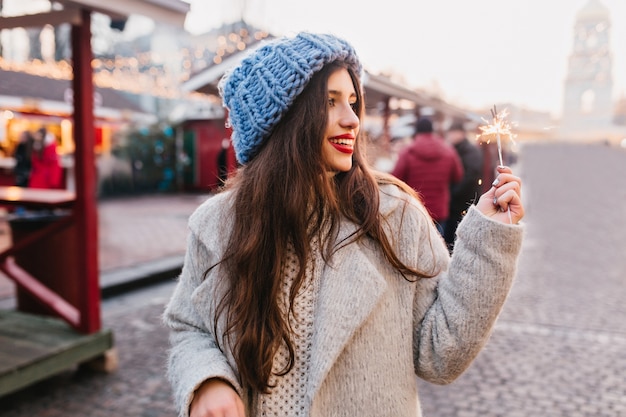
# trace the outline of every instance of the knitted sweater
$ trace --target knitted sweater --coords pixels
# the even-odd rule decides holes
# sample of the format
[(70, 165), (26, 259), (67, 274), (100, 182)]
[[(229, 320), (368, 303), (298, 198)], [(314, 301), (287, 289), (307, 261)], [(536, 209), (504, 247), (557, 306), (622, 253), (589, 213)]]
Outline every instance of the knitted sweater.
[[(289, 314), (289, 320), (293, 330), (292, 341), (294, 352), (294, 363), (291, 371), (282, 377), (271, 376), (270, 384), (275, 385), (270, 394), (260, 396), (257, 408), (262, 416), (289, 416), (296, 417), (305, 416), (307, 375), (309, 374), (310, 356), (314, 326), (315, 305), (319, 294), (320, 279), (323, 266), (320, 246), (313, 242), (313, 255), (307, 266), (304, 281), (294, 301), (294, 309), (298, 314), (297, 318)], [(284, 316), (288, 315), (290, 291), (299, 270), (295, 253), (290, 245), (286, 261), (283, 266), (283, 278), (280, 305)], [(289, 356), (287, 346), (283, 344), (275, 356), (273, 366), (273, 373), (278, 374), (284, 369), (288, 362)]]
[[(320, 272), (311, 333), (306, 363), (289, 377), (305, 385), (297, 387), (297, 396), (282, 404), (286, 410), (298, 409), (303, 416), (421, 416), (418, 397), (416, 376), (434, 383), (449, 383), (465, 371), (486, 343), (512, 284), (523, 235), (523, 226), (504, 224), (491, 220), (472, 207), (459, 226), (454, 255), (450, 259), (445, 245), (421, 203), (412, 199), (394, 186), (382, 186), (380, 208), (386, 230), (398, 255), (403, 262), (427, 272), (437, 269), (441, 272), (436, 277), (411, 282), (391, 267), (376, 244), (365, 238), (339, 249)], [(186, 416), (195, 390), (206, 379), (218, 377), (228, 381), (249, 406), (248, 416), (261, 416), (267, 409), (261, 404), (276, 401), (246, 391), (240, 384), (236, 364), (228, 345), (222, 341), (219, 348), (215, 341), (223, 335), (224, 323), (221, 318), (214, 335), (215, 302), (219, 299), (220, 267), (205, 276), (204, 272), (221, 258), (232, 217), (230, 193), (221, 193), (207, 200), (190, 219), (189, 245), (179, 282), (165, 311), (164, 322), (171, 330), (171, 348), (168, 365), (168, 374), (180, 416)], [(350, 236), (356, 229), (355, 225), (345, 222), (341, 225), (338, 240)], [(296, 415), (291, 410), (273, 415)], [(295, 312), (300, 318), (304, 310)]]

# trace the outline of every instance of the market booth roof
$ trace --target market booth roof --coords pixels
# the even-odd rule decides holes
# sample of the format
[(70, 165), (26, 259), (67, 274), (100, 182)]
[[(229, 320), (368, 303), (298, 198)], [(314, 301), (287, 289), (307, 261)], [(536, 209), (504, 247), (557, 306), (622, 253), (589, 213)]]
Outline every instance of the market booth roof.
[(141, 15), (162, 23), (182, 27), (190, 5), (182, 0), (109, 0), (105, 1), (99, 0), (57, 0), (56, 2), (64, 7), (60, 10), (53, 10), (41, 13), (15, 16), (0, 16), (0, 29), (7, 29), (19, 27), (39, 27), (49, 24), (54, 26), (62, 23), (81, 24), (81, 10), (87, 10), (104, 14), (115, 20), (125, 18), (132, 14)]

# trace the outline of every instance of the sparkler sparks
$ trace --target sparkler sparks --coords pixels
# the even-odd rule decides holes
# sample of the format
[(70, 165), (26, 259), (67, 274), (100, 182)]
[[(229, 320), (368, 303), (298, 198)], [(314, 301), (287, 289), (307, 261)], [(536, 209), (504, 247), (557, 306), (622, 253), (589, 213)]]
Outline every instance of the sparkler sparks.
[[(497, 142), (497, 146), (500, 166), (503, 166), (502, 147), (502, 140), (507, 139), (512, 142), (515, 135), (512, 132), (512, 125), (505, 120), (508, 115), (508, 111), (505, 109), (498, 113), (495, 104), (492, 110), (491, 108), (492, 122), (490, 123), (483, 118), (486, 125), (478, 127), (482, 132), (477, 136), (488, 144), (495, 138)], [(510, 207), (508, 207), (509, 222), (512, 223)]]
[(497, 112), (495, 104), (492, 110), (491, 108), (492, 119), (491, 123), (483, 118), (482, 120), (487, 124), (478, 128), (482, 131), (478, 136), (488, 144), (495, 138), (497, 141), (499, 160), (500, 165), (504, 165), (502, 155), (502, 140), (506, 139), (512, 142), (515, 136), (512, 132), (512, 125), (505, 119), (508, 115), (507, 109), (502, 110), (501, 112)]

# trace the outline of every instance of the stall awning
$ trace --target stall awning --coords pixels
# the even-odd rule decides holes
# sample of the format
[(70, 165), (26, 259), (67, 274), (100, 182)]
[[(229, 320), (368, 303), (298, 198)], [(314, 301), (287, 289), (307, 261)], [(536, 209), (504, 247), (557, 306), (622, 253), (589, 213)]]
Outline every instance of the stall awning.
[(64, 23), (81, 24), (81, 10), (89, 10), (107, 15), (114, 19), (123, 19), (132, 14), (142, 15), (164, 24), (182, 27), (187, 13), (190, 8), (189, 3), (179, 0), (109, 0), (105, 1), (99, 0), (57, 0), (56, 3), (61, 4), (64, 9), (28, 15), (0, 17), (0, 29), (7, 29), (19, 27), (39, 27), (49, 24), (54, 26)]

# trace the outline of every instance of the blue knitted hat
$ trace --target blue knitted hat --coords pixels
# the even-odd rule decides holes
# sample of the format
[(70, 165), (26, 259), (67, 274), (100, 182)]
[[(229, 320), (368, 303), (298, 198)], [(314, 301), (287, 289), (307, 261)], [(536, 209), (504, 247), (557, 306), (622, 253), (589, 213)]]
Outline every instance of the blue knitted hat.
[(243, 60), (241, 64), (225, 75), (218, 85), (225, 106), (229, 112), (229, 118), (233, 131), (231, 137), (237, 160), (243, 164), (249, 162), (255, 155), (261, 145), (314, 75), (325, 65), (334, 61), (343, 61), (360, 76), (362, 67), (352, 46), (345, 41), (332, 35), (322, 34), (301, 33), (293, 38), (282, 38), (274, 40), (261, 47)]

